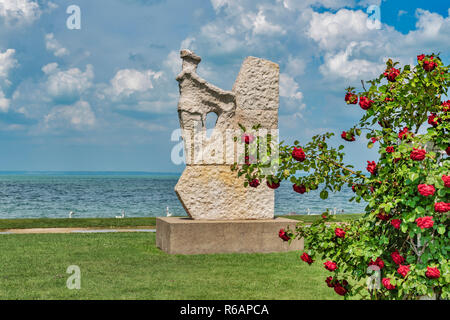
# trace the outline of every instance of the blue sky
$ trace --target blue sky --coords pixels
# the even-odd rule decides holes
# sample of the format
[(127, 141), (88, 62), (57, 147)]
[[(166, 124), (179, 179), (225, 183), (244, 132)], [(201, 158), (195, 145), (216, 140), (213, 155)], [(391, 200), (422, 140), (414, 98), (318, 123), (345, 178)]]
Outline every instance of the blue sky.
[[(172, 131), (179, 127), (177, 112), (178, 87), (175, 77), (180, 70), (179, 50), (187, 47), (202, 57), (198, 73), (208, 81), (230, 91), (244, 58), (251, 55), (275, 61), (280, 65), (280, 96), (279, 123), (282, 140), (306, 142), (312, 135), (326, 131), (341, 132), (351, 126), (365, 112), (356, 106), (347, 106), (343, 99), (345, 88), (351, 84), (359, 88), (360, 79), (370, 79), (384, 70), (384, 62), (389, 56), (403, 63), (414, 63), (417, 54), (440, 52), (445, 64), (449, 64), (450, 30), (449, 8), (445, 1), (437, 1), (267, 0), (260, 1), (202, 0), (98, 0), (92, 1), (0, 0), (0, 170), (41, 170), (146, 171), (181, 172), (183, 167), (171, 163), (170, 152), (176, 143), (169, 140)], [(363, 169), (367, 160), (376, 160), (376, 152), (365, 149), (366, 141), (362, 138), (352, 143), (334, 140), (347, 146), (347, 161)], [(67, 7), (74, 4), (81, 8), (81, 30), (71, 30), (66, 27)], [(380, 6), (381, 29), (367, 28), (367, 8), (372, 4)]]

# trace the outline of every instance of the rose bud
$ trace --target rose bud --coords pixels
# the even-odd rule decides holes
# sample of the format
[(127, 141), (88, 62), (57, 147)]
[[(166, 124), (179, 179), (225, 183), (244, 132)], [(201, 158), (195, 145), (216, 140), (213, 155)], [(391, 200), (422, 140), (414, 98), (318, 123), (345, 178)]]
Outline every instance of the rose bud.
[(293, 184), (293, 190), (298, 193), (303, 194), (306, 192), (306, 187), (302, 184), (303, 185), (299, 185)]
[(367, 161), (368, 163), (367, 169), (369, 173), (370, 172), (373, 175), (375, 175), (377, 171), (376, 163), (373, 161)]
[(270, 182), (267, 180), (266, 182), (268, 187), (272, 189), (276, 189), (280, 186), (280, 182), (279, 181), (277, 182), (274, 181)]
[(250, 181), (249, 184), (250, 186), (255, 188), (259, 186), (260, 183), (258, 179), (254, 179)]
[(338, 284), (334, 286), (334, 291), (338, 294), (342, 296), (343, 296), (347, 293), (347, 289), (345, 289), (342, 285)]
[(279, 237), (285, 241), (288, 241), (290, 238), (284, 230), (285, 229), (280, 229), (279, 232)]
[(331, 288), (332, 287), (334, 287), (333, 281), (333, 277), (329, 276), (330, 277), (327, 277), (325, 281), (327, 284), (327, 286)]
[(300, 257), (303, 261), (308, 263), (309, 265), (313, 263), (315, 261), (313, 260), (312, 260), (311, 256), (309, 256), (305, 251)]
[(358, 101), (358, 96), (355, 94), (351, 92), (347, 92), (345, 96), (345, 100), (347, 104), (356, 104)]
[(419, 55), (418, 54), (417, 59), (418, 61), (422, 61), (425, 57), (425, 55), (423, 54)]
[(345, 131), (343, 131), (341, 135), (341, 138), (347, 141), (355, 141), (355, 137), (352, 135), (350, 135), (349, 139), (347, 136), (347, 132)]

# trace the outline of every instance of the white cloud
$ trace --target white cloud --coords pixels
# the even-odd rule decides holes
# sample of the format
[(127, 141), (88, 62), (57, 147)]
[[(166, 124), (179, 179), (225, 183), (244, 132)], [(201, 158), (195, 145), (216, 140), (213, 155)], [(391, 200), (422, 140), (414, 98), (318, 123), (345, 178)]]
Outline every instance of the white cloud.
[(3, 112), (7, 112), (9, 110), (10, 100), (5, 98), (4, 94), (2, 90), (0, 90), (0, 111)]
[(45, 35), (46, 47), (46, 49), (52, 52), (57, 57), (64, 56), (62, 55), (66, 55), (70, 52), (65, 48), (54, 38), (54, 33), (50, 33)]
[(261, 9), (257, 14), (252, 13), (248, 13), (247, 15), (242, 17), (242, 24), (248, 28), (252, 30), (253, 34), (258, 35), (282, 35), (287, 32), (280, 26), (272, 23), (266, 20), (266, 16)]
[(304, 74), (306, 65), (304, 58), (296, 58), (291, 55), (289, 55), (287, 61), (285, 72), (293, 76), (296, 76)]
[(141, 71), (133, 69), (123, 69), (118, 71), (111, 81), (111, 92), (116, 96), (129, 96), (136, 92), (144, 92), (149, 90), (153, 88), (152, 78), (154, 80), (158, 79), (162, 76), (162, 72), (155, 72), (151, 70), (147, 70)]
[(8, 25), (16, 25), (29, 24), (33, 22), (39, 18), (41, 14), (41, 11), (37, 2), (32, 1), (28, 0), (0, 0), (0, 17), (3, 17)]
[(302, 100), (303, 95), (299, 90), (298, 92), (299, 87), (295, 80), (290, 76), (284, 73), (280, 74), (279, 84), (280, 96), (289, 98), (293, 98), (298, 100)]
[(17, 66), (17, 60), (13, 57), (15, 53), (15, 49), (7, 49), (4, 53), (0, 52), (0, 112), (8, 112), (10, 105), (10, 99), (7, 99), (3, 90), (4, 86), (8, 86), (11, 84), (8, 78), (11, 69)]
[(13, 58), (15, 51), (14, 49), (7, 49), (3, 54), (0, 50), (0, 78), (6, 79), (8, 76), (9, 71), (16, 66), (17, 66), (17, 60)]
[(377, 32), (377, 30), (372, 30), (367, 27), (367, 14), (360, 11), (342, 9), (335, 13), (328, 12), (320, 13), (314, 12), (308, 29), (306, 33), (312, 39), (317, 42), (322, 49), (328, 50), (345, 47), (350, 41), (355, 41), (359, 40), (363, 41), (369, 38), (368, 34)]
[(176, 75), (181, 72), (182, 66), (182, 61), (181, 61), (179, 52), (172, 50), (168, 55), (164, 62), (163, 61), (163, 65), (171, 70), (172, 74)]
[(65, 128), (68, 126), (78, 130), (90, 128), (94, 126), (96, 122), (96, 118), (88, 102), (84, 101), (79, 101), (74, 104), (66, 106), (58, 107), (54, 108), (49, 114), (45, 116), (44, 121), (45, 127), (46, 129)]
[(325, 62), (319, 69), (324, 76), (341, 77), (353, 80), (364, 78), (372, 78), (380, 74), (385, 66), (384, 63), (379, 63), (373, 62), (363, 59), (350, 59), (353, 51), (357, 45), (362, 46), (371, 46), (370, 42), (359, 44), (356, 42), (351, 42), (344, 51), (341, 51), (336, 54), (327, 53), (324, 58)]
[(72, 68), (65, 71), (60, 70), (57, 63), (50, 63), (42, 68), (43, 72), (48, 75), (46, 86), (48, 94), (53, 98), (57, 100), (70, 101), (78, 100), (81, 94), (83, 94), (87, 89), (91, 87), (94, 74), (92, 65), (86, 65), (86, 71), (84, 72), (77, 68)]

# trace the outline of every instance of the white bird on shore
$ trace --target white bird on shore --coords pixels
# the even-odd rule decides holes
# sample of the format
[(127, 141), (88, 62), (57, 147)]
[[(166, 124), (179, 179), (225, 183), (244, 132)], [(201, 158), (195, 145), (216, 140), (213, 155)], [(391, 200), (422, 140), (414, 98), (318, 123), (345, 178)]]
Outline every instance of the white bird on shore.
[(74, 213), (76, 212), (70, 211), (69, 214), (69, 218), (72, 218), (72, 215), (76, 214)]
[(169, 211), (169, 207), (167, 205), (166, 210), (166, 215), (167, 217), (171, 217), (172, 215), (173, 214)]
[(115, 218), (124, 218), (125, 216), (125, 212), (126, 211), (122, 210), (122, 215), (120, 216), (115, 216)]
[(310, 215), (310, 208), (307, 208), (307, 215)]

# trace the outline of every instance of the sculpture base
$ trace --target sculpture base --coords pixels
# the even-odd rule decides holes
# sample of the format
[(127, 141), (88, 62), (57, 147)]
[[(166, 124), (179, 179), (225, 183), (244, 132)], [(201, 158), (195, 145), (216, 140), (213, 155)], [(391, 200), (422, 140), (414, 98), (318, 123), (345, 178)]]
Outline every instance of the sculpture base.
[(303, 239), (297, 240), (293, 240), (290, 245), (278, 237), (278, 233), (281, 228), (285, 229), (289, 226), (294, 231), (297, 221), (290, 219), (282, 218), (278, 218), (267, 220), (235, 220), (231, 221), (227, 220), (214, 221), (208, 220), (196, 220), (186, 217), (164, 217), (156, 219), (156, 243), (157, 247), (169, 254), (201, 254), (224, 253), (262, 253), (294, 251), (303, 249)]

